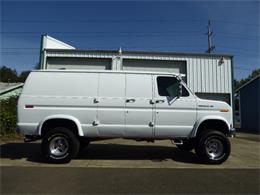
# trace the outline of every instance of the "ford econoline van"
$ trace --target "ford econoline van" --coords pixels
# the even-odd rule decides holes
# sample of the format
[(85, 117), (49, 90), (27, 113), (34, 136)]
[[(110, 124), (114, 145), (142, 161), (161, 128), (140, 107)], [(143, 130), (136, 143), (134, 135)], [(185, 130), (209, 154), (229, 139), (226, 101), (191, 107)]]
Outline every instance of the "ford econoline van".
[(50, 161), (59, 163), (68, 162), (75, 157), (80, 149), (86, 147), (89, 142), (101, 139), (120, 138), (149, 141), (168, 139), (175, 143), (180, 150), (190, 151), (194, 149), (196, 153), (203, 162), (216, 164), (224, 162), (230, 154), (230, 143), (228, 137), (234, 134), (232, 115), (232, 109), (226, 102), (205, 100), (198, 98), (186, 85), (182, 79), (182, 75), (170, 73), (137, 72), (123, 71), (95, 71), (61, 70), (43, 70), (39, 71), (32, 71), (25, 82), (18, 104), (18, 128), (25, 136), (25, 141), (30, 141), (42, 139), (42, 154)]

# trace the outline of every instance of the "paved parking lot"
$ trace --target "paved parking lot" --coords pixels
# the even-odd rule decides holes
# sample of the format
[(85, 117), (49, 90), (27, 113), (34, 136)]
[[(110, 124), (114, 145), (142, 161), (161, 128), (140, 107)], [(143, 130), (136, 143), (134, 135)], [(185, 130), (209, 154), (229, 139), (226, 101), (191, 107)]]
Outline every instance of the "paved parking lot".
[(127, 193), (142, 194), (171, 194), (176, 193), (187, 194), (208, 193), (227, 194), (260, 194), (259, 184), (260, 168), (260, 144), (259, 135), (242, 134), (238, 134), (238, 137), (231, 139), (232, 147), (232, 152), (230, 158), (224, 163), (220, 165), (209, 165), (201, 164), (193, 152), (181, 152), (168, 141), (156, 141), (155, 143), (137, 142), (129, 140), (118, 139), (94, 142), (74, 160), (67, 164), (60, 164), (58, 165), (45, 163), (40, 154), (40, 142), (26, 143), (18, 141), (1, 142), (1, 179), (0, 194), (7, 194), (87, 194), (123, 194)]

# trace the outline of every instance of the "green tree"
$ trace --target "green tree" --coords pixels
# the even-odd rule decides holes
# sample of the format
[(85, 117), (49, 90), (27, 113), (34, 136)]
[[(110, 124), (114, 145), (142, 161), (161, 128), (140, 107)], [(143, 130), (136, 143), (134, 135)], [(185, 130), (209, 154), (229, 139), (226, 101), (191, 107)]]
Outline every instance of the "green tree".
[(16, 70), (14, 69), (9, 68), (5, 66), (4, 66), (0, 68), (0, 81), (3, 82), (17, 82), (18, 80), (18, 78)]
[(21, 72), (21, 73), (18, 78), (18, 81), (21, 82), (25, 82), (25, 81), (28, 76), (30, 72), (31, 71), (25, 71)]
[(234, 84), (235, 90), (239, 88), (246, 83), (257, 76), (260, 75), (260, 68), (258, 69), (256, 69), (252, 71), (250, 75), (246, 78), (242, 79), (238, 81), (239, 80), (234, 80)]

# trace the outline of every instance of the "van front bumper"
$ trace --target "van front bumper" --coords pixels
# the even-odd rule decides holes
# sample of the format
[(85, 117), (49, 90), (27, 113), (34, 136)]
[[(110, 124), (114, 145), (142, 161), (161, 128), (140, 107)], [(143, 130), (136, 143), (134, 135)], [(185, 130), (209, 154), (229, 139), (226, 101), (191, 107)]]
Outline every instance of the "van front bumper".
[(235, 137), (236, 135), (236, 129), (235, 128), (231, 128), (229, 131), (229, 132), (228, 136), (231, 137)]

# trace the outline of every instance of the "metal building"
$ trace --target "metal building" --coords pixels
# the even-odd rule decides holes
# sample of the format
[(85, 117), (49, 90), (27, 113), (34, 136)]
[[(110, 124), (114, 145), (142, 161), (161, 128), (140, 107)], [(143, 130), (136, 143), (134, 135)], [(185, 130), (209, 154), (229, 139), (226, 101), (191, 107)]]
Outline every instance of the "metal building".
[(244, 130), (254, 131), (260, 133), (260, 120), (259, 122), (260, 116), (260, 75), (258, 75), (258, 76), (248, 82), (235, 91), (238, 95), (239, 103), (240, 123), (240, 128)]
[(41, 69), (82, 69), (131, 70), (154, 71), (180, 73), (185, 74), (187, 84), (199, 97), (216, 100), (222, 100), (232, 104), (232, 94), (233, 87), (232, 82), (233, 78), (232, 55), (220, 54), (190, 53), (166, 52), (135, 51), (109, 50), (85, 50), (77, 49), (67, 44), (57, 40), (49, 36), (46, 35), (42, 37), (41, 62)]

